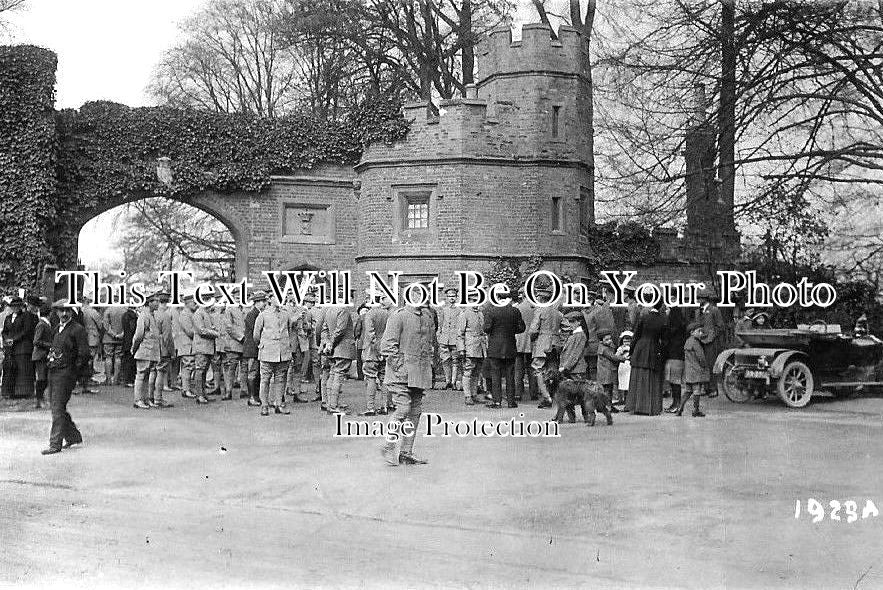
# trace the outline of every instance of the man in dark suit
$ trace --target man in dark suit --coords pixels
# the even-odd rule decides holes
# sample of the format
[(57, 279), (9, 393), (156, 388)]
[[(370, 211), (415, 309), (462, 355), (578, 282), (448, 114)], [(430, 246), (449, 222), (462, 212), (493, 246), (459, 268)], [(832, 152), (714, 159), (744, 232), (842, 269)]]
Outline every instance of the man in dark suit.
[(505, 374), (507, 399), (509, 408), (516, 408), (515, 391), (514, 367), (517, 354), (516, 335), (525, 331), (526, 327), (520, 311), (513, 306), (511, 300), (501, 307), (490, 305), (484, 310), (484, 330), (488, 335), (487, 358), (490, 370), (492, 385), (492, 401), (486, 407), (493, 408), (500, 408), (502, 399), (502, 378)]
[(75, 313), (73, 308), (66, 306), (66, 302), (62, 298), (53, 305), (59, 316), (59, 325), (53, 332), (52, 343), (47, 360), (49, 371), (50, 404), (52, 415), (52, 423), (49, 446), (42, 451), (43, 456), (58, 453), (63, 449), (82, 443), (82, 437), (66, 408), (77, 380), (91, 361), (91, 355), (85, 328), (73, 320)]
[(34, 386), (35, 376), (33, 362), (31, 358), (33, 350), (33, 341), (37, 320), (35, 315), (23, 309), (24, 301), (19, 297), (14, 297), (10, 303), (11, 313), (6, 317), (2, 330), (2, 335), (4, 350), (4, 359), (2, 391), (5, 396), (30, 397), (34, 394)]

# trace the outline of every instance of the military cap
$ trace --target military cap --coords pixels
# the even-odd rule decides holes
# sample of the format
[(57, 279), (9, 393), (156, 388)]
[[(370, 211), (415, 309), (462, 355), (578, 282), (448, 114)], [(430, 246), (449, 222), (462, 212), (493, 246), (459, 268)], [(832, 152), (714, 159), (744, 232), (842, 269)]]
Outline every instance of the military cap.
[(578, 311), (570, 311), (572, 312), (568, 312), (565, 316), (568, 320), (578, 320), (578, 319), (583, 317), (583, 316), (582, 312)]
[(34, 295), (29, 295), (26, 299), (28, 304), (35, 306), (39, 306), (43, 304), (45, 300), (42, 297)]
[(21, 306), (25, 303), (24, 302), (22, 298), (17, 296), (13, 296), (9, 302), (10, 307), (11, 306)]
[(183, 302), (194, 301), (195, 297), (193, 293), (188, 293), (183, 295), (182, 300)]
[(458, 290), (452, 287), (451, 287), (444, 289), (444, 295), (453, 294), (456, 296), (458, 294)]
[(599, 340), (604, 338), (604, 337), (608, 335), (612, 335), (612, 331), (611, 330), (606, 328), (601, 329), (597, 331), (597, 336)]
[(268, 299), (267, 293), (261, 290), (258, 290), (253, 293), (251, 297), (252, 302), (265, 301)]
[(702, 323), (697, 321), (692, 321), (687, 327), (687, 333), (691, 333), (698, 328), (703, 328)]

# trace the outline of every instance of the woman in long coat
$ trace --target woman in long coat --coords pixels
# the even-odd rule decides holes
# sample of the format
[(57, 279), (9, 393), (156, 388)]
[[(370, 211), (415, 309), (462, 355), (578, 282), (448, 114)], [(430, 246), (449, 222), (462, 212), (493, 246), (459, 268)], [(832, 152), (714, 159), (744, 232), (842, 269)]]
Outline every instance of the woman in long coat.
[(661, 305), (639, 315), (634, 332), (635, 343), (631, 353), (631, 368), (628, 397), (625, 410), (636, 414), (651, 415), (659, 415), (662, 411), (662, 363), (664, 355), (660, 354), (661, 350), (661, 340), (667, 323), (665, 315), (660, 313)]

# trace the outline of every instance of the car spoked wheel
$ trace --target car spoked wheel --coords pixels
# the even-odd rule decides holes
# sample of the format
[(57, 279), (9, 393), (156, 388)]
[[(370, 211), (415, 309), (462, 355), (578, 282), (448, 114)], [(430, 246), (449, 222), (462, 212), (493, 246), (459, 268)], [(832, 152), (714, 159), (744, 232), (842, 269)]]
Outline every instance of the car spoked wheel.
[(724, 364), (719, 382), (719, 390), (731, 401), (737, 403), (744, 403), (750, 400), (752, 396), (750, 391), (747, 388), (740, 386), (740, 380), (735, 368), (735, 363), (731, 360), (727, 360)]
[(796, 408), (801, 408), (806, 406), (810, 402), (814, 387), (814, 382), (812, 374), (808, 366), (802, 362), (798, 361), (791, 361), (785, 367), (778, 383), (778, 392), (779, 396), (789, 407)]

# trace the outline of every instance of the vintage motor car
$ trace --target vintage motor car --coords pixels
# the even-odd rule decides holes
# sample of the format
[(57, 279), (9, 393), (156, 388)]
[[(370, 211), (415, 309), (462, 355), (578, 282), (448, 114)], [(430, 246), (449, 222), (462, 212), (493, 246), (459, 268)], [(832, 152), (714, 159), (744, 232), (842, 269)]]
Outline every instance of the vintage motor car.
[(745, 347), (725, 350), (717, 358), (713, 369), (718, 391), (734, 402), (741, 403), (775, 394), (789, 407), (800, 408), (810, 403), (813, 393), (823, 389), (835, 395), (883, 386), (883, 341), (869, 334), (844, 334), (839, 326), (817, 321), (809, 325), (800, 325), (795, 329), (761, 329), (737, 332), (737, 336), (745, 343)]

